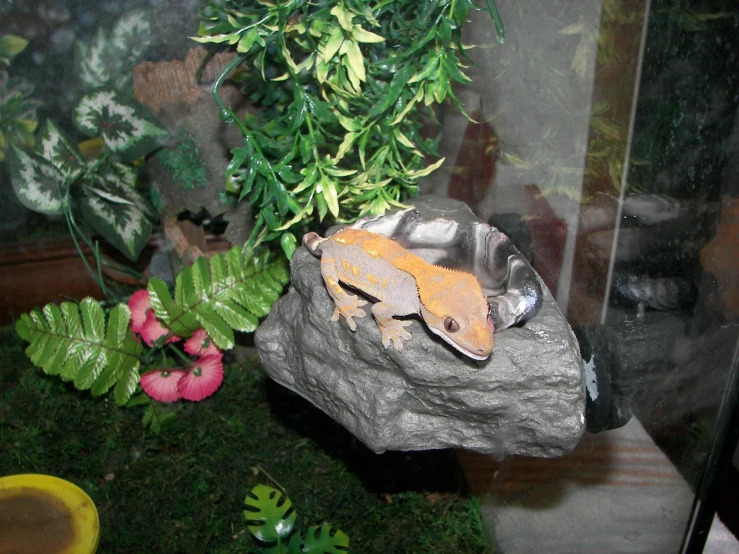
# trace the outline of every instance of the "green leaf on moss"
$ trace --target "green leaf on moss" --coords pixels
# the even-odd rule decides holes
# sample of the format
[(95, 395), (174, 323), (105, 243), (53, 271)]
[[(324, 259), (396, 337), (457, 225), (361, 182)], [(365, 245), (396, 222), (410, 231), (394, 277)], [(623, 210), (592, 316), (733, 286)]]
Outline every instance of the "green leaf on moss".
[(129, 329), (130, 312), (126, 304), (119, 304), (112, 309), (107, 319), (99, 303), (91, 298), (86, 298), (79, 305), (66, 301), (59, 306), (50, 303), (41, 310), (34, 310), (28, 314), (23, 314), (16, 324), (16, 333), (29, 343), (26, 352), (32, 363), (49, 375), (60, 375), (64, 380), (72, 381), (77, 389), (91, 389), (92, 394), (96, 396), (103, 394), (115, 386), (115, 400), (118, 405), (125, 405), (138, 384), (141, 346)]
[(245, 499), (246, 508), (244, 514), (247, 523), (247, 527), (254, 537), (263, 542), (269, 543), (280, 540), (285, 541), (292, 532), (297, 516), (291, 501), (282, 491), (263, 485), (256, 485), (247, 495)]
[(346, 554), (349, 549), (349, 538), (343, 531), (327, 526), (310, 526), (304, 534), (296, 533), (291, 537), (288, 546), (289, 554), (319, 553), (322, 554)]

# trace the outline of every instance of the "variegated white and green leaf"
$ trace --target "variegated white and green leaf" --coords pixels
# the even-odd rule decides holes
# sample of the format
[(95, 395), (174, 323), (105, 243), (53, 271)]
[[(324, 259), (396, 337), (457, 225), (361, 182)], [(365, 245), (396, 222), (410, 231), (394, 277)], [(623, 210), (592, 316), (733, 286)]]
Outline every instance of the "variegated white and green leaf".
[(88, 223), (107, 240), (127, 257), (135, 261), (151, 235), (152, 226), (146, 215), (130, 197), (131, 190), (120, 187), (112, 190), (99, 187), (85, 186), (86, 196), (82, 199), (80, 204), (82, 213)]
[(59, 192), (64, 183), (64, 176), (52, 163), (36, 153), (18, 148), (13, 146), (9, 157), (11, 177), (13, 188), (20, 202), (28, 208), (34, 211), (47, 214), (58, 214), (62, 212), (63, 204)]
[(114, 163), (107, 166), (102, 170), (98, 172), (98, 176), (103, 182), (126, 187), (127, 188), (134, 189), (137, 181), (137, 172), (136, 168), (130, 165), (118, 163)]
[(135, 204), (148, 218), (154, 222), (158, 221), (159, 217), (159, 213), (151, 203), (143, 194), (136, 190), (137, 172), (134, 167), (125, 164), (115, 163), (108, 166), (98, 172), (97, 176), (99, 187), (107, 190), (116, 191), (119, 187), (124, 190), (112, 193), (126, 198), (128, 202)]
[(151, 42), (151, 15), (147, 10), (141, 9), (134, 9), (122, 14), (116, 23), (111, 34), (110, 42), (115, 49), (130, 60), (138, 59), (144, 52)]
[(85, 161), (80, 151), (70, 138), (60, 129), (56, 125), (52, 120), (48, 119), (41, 129), (37, 138), (37, 143), (41, 154), (55, 166), (65, 178), (73, 177), (85, 169)]
[(102, 86), (109, 86), (120, 89), (129, 89), (131, 82), (131, 71), (151, 42), (151, 27), (149, 13), (145, 10), (137, 9), (124, 13), (115, 24), (111, 32), (99, 27), (89, 46), (79, 41), (76, 48), (76, 66), (78, 77), (86, 89)]
[(160, 137), (167, 136), (167, 131), (146, 108), (134, 99), (126, 96), (113, 89), (99, 88), (88, 93), (80, 100), (73, 113), (74, 122), (81, 131), (91, 136), (101, 136), (109, 151), (118, 155), (123, 162), (132, 162), (148, 154), (160, 145)]
[(79, 41), (76, 43), (75, 58), (75, 64), (78, 77), (85, 88), (92, 88), (102, 86), (109, 83), (116, 71), (120, 69), (120, 61), (113, 50), (109, 46), (105, 32), (102, 28), (98, 28), (89, 46)]

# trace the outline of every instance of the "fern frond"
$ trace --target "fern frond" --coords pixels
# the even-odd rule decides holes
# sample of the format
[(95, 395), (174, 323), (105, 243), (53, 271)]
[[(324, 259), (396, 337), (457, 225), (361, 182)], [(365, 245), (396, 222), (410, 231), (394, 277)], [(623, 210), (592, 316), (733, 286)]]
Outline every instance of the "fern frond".
[(150, 279), (148, 287), (151, 306), (156, 316), (177, 336), (188, 337), (199, 328), (203, 328), (219, 349), (229, 349), (234, 347), (234, 330), (252, 332), (257, 328), (259, 318), (267, 315), (289, 279), (289, 270), (284, 256), (271, 255), (266, 248), (259, 252), (245, 251), (237, 245), (225, 254), (216, 254), (208, 261), (201, 257), (191, 266), (185, 268), (176, 278), (174, 300), (165, 283), (157, 278)]
[(94, 396), (102, 395), (115, 385), (114, 394), (115, 402), (119, 405), (124, 405), (136, 389), (139, 379), (140, 356), (143, 347), (134, 337), (129, 328), (130, 310), (125, 304), (120, 304), (112, 309), (106, 321), (105, 313), (98, 302), (92, 298), (86, 298), (78, 305), (71, 302), (64, 302), (60, 305), (48, 304), (41, 310), (36, 309), (21, 316), (16, 325), (17, 334), (29, 343), (26, 352), (32, 363), (50, 375), (58, 375), (64, 380), (73, 382), (76, 388), (83, 390), (90, 389)]

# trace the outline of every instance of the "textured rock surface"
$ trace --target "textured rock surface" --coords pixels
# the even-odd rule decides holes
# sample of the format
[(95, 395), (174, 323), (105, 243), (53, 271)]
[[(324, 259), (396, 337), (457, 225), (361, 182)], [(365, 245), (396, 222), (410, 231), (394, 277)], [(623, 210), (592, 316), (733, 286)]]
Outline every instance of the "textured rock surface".
[[(339, 422), (375, 452), (460, 447), (501, 456), (515, 454), (545, 457), (561, 456), (575, 447), (584, 430), (584, 398), (581, 360), (575, 337), (547, 289), (540, 313), (520, 327), (509, 328), (495, 335), (495, 349), (489, 361), (477, 363), (457, 353), (432, 335), (419, 319), (408, 328), (414, 336), (400, 352), (383, 348), (377, 326), (371, 317), (356, 320), (359, 329), (352, 333), (344, 321), (330, 322), (334, 307), (322, 280), (318, 260), (302, 247), (296, 251), (291, 264), (292, 288), (274, 306), (270, 315), (256, 332), (255, 341), (266, 372), (276, 381), (305, 397)], [(421, 199), (415, 205), (426, 217), (449, 217), (459, 210), (460, 202)]]

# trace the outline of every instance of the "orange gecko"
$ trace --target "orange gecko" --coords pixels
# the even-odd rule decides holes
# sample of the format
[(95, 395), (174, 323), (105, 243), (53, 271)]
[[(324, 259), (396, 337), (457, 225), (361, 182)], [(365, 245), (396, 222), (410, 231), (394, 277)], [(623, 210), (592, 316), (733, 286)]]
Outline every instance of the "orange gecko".
[(342, 315), (352, 331), (356, 330), (355, 318), (366, 317), (366, 312), (361, 307), (368, 302), (346, 291), (340, 282), (376, 300), (370, 308), (381, 332), (383, 345), (387, 350), (392, 342), (396, 350), (401, 351), (404, 343), (413, 337), (406, 328), (412, 322), (394, 318), (416, 314), (420, 315), (430, 330), (463, 354), (477, 360), (487, 360), (493, 349), (493, 327), (488, 304), (477, 279), (471, 274), (430, 264), (385, 236), (362, 230), (345, 228), (326, 239), (311, 231), (303, 237), (303, 243), (311, 252), (321, 257), (321, 272), (329, 294), (337, 307), (330, 321), (337, 321)]

